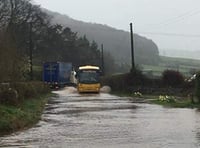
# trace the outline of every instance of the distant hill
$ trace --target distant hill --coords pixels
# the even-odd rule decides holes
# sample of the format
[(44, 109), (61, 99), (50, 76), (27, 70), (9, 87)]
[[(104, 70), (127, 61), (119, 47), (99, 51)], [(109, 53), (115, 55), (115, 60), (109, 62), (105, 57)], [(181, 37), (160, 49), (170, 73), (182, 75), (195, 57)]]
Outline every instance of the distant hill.
[[(77, 32), (79, 36), (87, 35), (85, 36), (91, 41), (95, 41), (99, 45), (99, 49), (101, 44), (104, 44), (104, 49), (112, 54), (115, 59), (117, 63), (130, 63), (131, 59), (130, 36), (129, 32), (124, 31), (113, 28), (106, 25), (92, 23), (88, 23), (81, 21), (75, 20), (66, 15), (64, 15), (54, 12), (45, 9), (44, 11), (48, 14), (52, 16), (52, 23), (55, 24), (61, 24), (61, 25), (69, 27), (73, 32)], [(135, 59), (137, 64), (154, 64), (158, 63), (159, 57), (159, 52), (156, 44), (151, 40), (141, 36), (134, 34), (135, 57)]]

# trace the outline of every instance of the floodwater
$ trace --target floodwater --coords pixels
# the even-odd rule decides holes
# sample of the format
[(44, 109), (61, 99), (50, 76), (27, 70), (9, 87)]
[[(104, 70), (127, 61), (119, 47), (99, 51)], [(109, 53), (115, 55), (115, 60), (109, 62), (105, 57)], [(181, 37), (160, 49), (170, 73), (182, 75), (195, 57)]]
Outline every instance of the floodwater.
[(93, 94), (78, 94), (75, 88), (68, 87), (63, 90), (56, 91), (57, 97), (51, 98), (45, 109), (40, 122), (32, 128), (9, 135), (0, 138), (0, 147), (13, 148), (100, 148), (105, 147), (122, 148), (196, 148), (200, 147), (200, 112), (195, 109), (184, 109), (166, 108), (156, 105), (141, 103), (135, 103), (130, 98), (113, 96), (107, 93)]

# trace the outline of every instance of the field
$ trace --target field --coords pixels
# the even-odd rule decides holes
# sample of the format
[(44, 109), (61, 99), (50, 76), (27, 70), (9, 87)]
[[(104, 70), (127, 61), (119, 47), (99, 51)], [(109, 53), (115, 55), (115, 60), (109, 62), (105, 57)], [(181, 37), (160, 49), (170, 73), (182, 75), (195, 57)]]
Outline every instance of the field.
[(176, 58), (160, 56), (161, 60), (161, 61), (157, 66), (149, 65), (141, 65), (143, 73), (150, 76), (161, 76), (163, 71), (168, 69), (173, 70), (175, 70), (181, 72), (185, 77), (189, 77), (193, 75), (195, 73), (200, 70), (200, 60), (191, 59), (181, 58)]

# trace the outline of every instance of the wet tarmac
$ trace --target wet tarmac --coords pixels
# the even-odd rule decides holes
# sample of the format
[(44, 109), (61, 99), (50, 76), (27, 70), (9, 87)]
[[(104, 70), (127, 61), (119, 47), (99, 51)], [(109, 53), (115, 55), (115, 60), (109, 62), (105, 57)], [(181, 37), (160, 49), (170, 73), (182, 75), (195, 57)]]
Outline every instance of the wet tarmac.
[(196, 148), (200, 147), (200, 112), (195, 109), (184, 109), (166, 108), (156, 105), (141, 103), (133, 103), (130, 98), (114, 96), (104, 92), (97, 94), (78, 94), (75, 88), (69, 87), (59, 91), (55, 91), (58, 97), (51, 98), (45, 109), (40, 122), (32, 128), (9, 135), (0, 138), (0, 147), (11, 148), (104, 148), (102, 147), (125, 148)]

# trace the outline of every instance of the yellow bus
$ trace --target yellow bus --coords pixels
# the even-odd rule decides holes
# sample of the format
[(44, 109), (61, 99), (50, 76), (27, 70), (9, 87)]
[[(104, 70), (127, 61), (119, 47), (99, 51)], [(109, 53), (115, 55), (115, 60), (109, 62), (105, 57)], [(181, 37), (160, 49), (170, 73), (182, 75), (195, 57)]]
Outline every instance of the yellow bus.
[(100, 84), (100, 68), (97, 66), (93, 66), (87, 65), (85, 66), (80, 66), (77, 73), (77, 89), (79, 93), (88, 92), (94, 92), (99, 93), (101, 85)]

